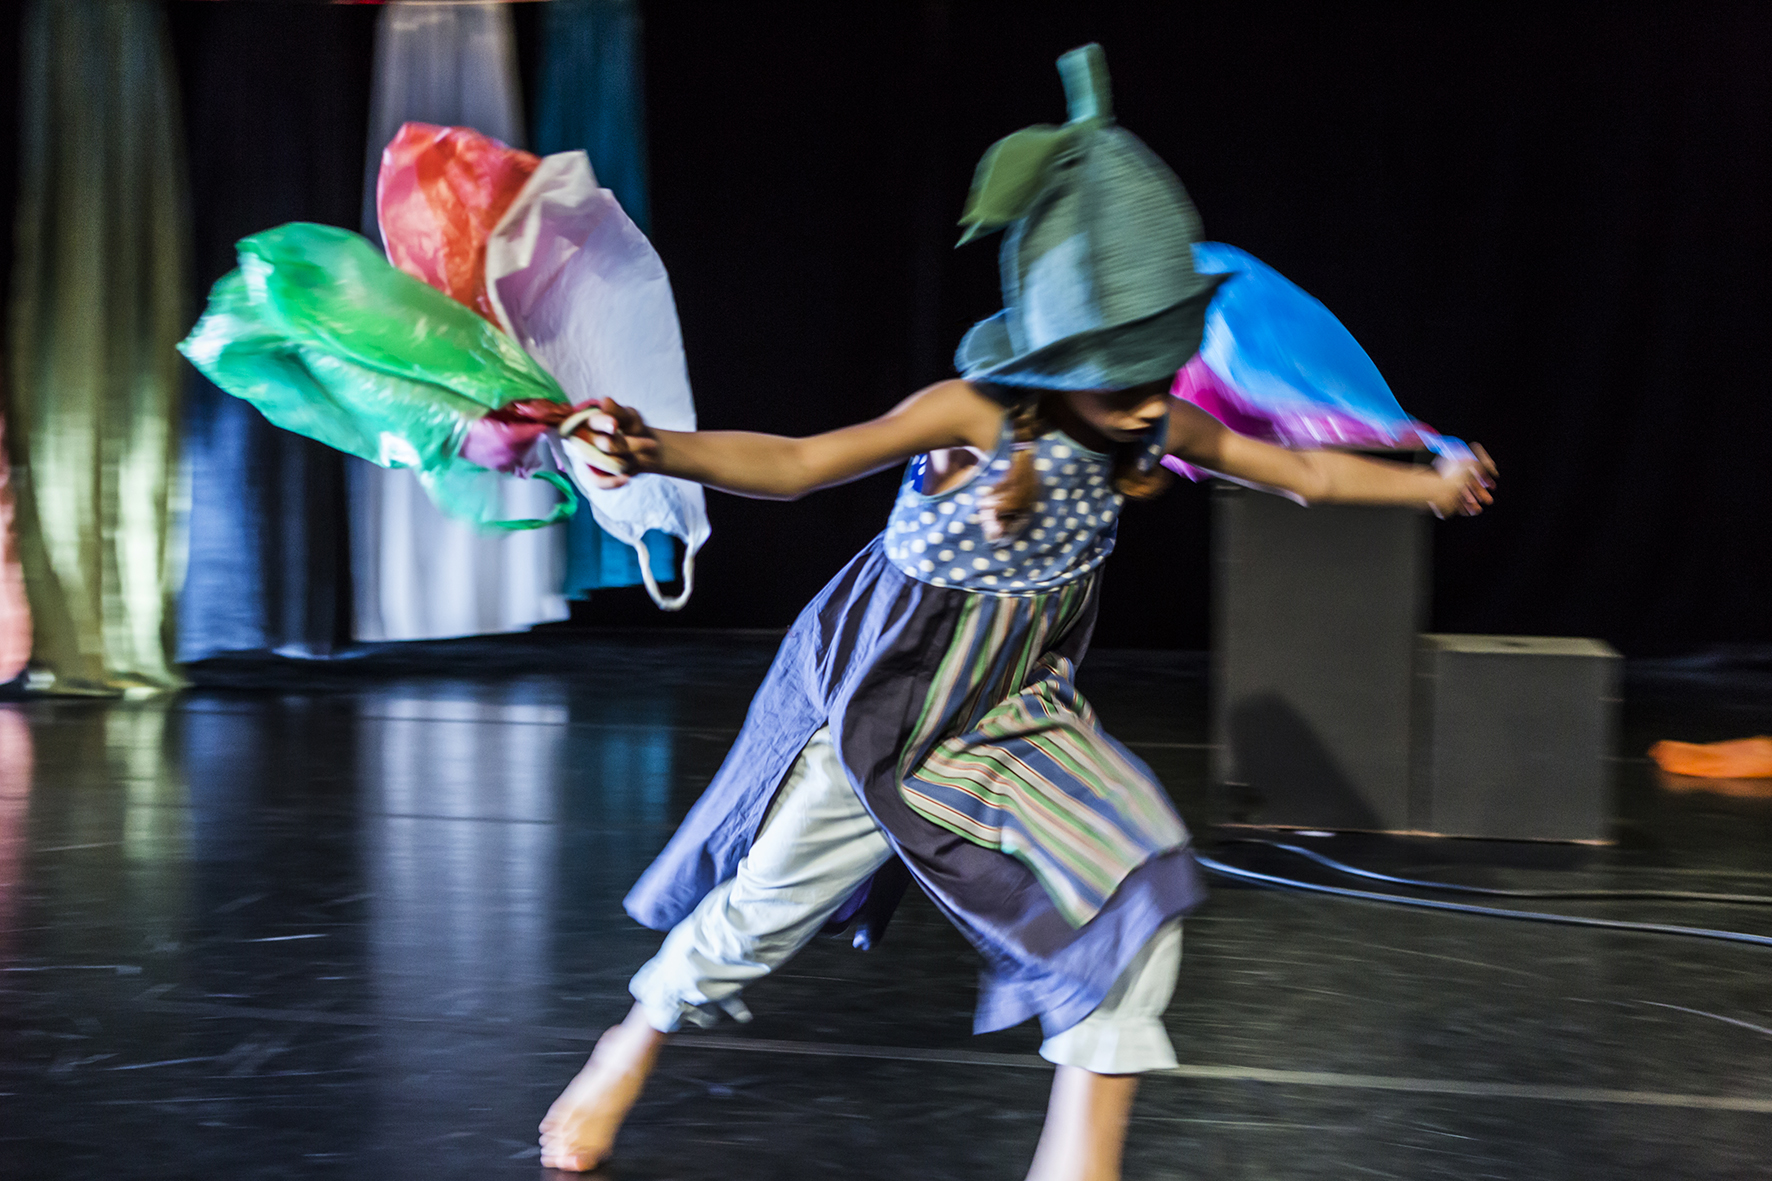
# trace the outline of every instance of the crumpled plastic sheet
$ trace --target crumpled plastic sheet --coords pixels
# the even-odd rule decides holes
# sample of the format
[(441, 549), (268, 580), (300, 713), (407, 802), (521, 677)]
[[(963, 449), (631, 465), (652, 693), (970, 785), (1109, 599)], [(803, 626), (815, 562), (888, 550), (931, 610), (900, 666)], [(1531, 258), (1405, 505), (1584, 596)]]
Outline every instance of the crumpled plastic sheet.
[(486, 241), (541, 161), (537, 156), (510, 147), (471, 128), (407, 122), (383, 151), (377, 182), (377, 218), (390, 263), (492, 320), (496, 320), (486, 292), (485, 257)]
[[(1227, 244), (1203, 242), (1193, 245), (1195, 267), (1202, 274), (1232, 274), (1217, 290), (1208, 311), (1202, 348), (1178, 374), (1171, 393), (1194, 404), (1239, 433), (1293, 449), (1333, 447), (1422, 448), (1452, 459), (1470, 459), (1473, 453), (1459, 440), (1442, 435), (1407, 415), (1367, 353), (1327, 307), (1254, 256)], [(1212, 474), (1171, 456), (1164, 464), (1194, 480), (1209, 478)]]
[(567, 499), (546, 518), (504, 522), (481, 469), (458, 455), (469, 426), (491, 410), (522, 400), (566, 401), (558, 383), (508, 336), (461, 304), (397, 269), (360, 235), (328, 226), (293, 222), (243, 239), (238, 245), (240, 267), (214, 285), (206, 312), (179, 349), (220, 388), (253, 404), (275, 425), (386, 467), (413, 467), (433, 500), (450, 516), (489, 527), (531, 528), (561, 520), (576, 507), (569, 486), (555, 474), (540, 473), (561, 488)]
[[(635, 408), (652, 426), (692, 431), (696, 422), (674, 301), (662, 261), (610, 192), (600, 188), (585, 152), (558, 153), (541, 160), (469, 129), (407, 123), (384, 152), (378, 183), (378, 217), (390, 261), (497, 322), (558, 378), (575, 404), (606, 396)], [(703, 490), (690, 482), (644, 473), (619, 490), (599, 489), (582, 457), (560, 447), (552, 458), (573, 477), (603, 530), (637, 550), (643, 580), (655, 602), (667, 611), (682, 607), (693, 590), (693, 556), (710, 534)], [(460, 446), (462, 457), (502, 472), (526, 474), (545, 466), (536, 445), (547, 437), (537, 424), (561, 422), (542, 406), (484, 418), (472, 425)], [(684, 590), (670, 599), (660, 592), (644, 536), (655, 529), (684, 539)]]
[(552, 456), (549, 442), (550, 434), (574, 413), (574, 407), (537, 398), (510, 403), (485, 415), (469, 426), (459, 453), (461, 458), (491, 471), (526, 476), (546, 468)]
[[(583, 151), (546, 156), (486, 243), (488, 294), (498, 321), (554, 375), (575, 405), (605, 396), (637, 410), (650, 425), (669, 430), (695, 430), (696, 417), (673, 295), (663, 262), (608, 189), (599, 187)], [(694, 555), (711, 535), (702, 487), (689, 481), (643, 473), (618, 490), (598, 489), (584, 460), (563, 449), (560, 456), (590, 504), (600, 528), (638, 550), (642, 575), (650, 595), (663, 610), (683, 607), (692, 592)], [(667, 598), (660, 592), (643, 538), (652, 529), (682, 538), (686, 547), (681, 594)]]

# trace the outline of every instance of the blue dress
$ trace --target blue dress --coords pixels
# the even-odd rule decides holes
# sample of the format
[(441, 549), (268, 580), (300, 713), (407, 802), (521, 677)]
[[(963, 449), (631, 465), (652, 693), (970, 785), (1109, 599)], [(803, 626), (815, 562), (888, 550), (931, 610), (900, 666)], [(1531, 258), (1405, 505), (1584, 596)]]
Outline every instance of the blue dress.
[[(1039, 1016), (1049, 1037), (1092, 1013), (1132, 958), (1162, 924), (1195, 908), (1205, 894), (1185, 827), (1147, 766), (1104, 731), (1073, 682), (1098, 610), (1099, 569), (1113, 548), (1122, 498), (1112, 485), (1113, 456), (1089, 450), (1055, 429), (1032, 443), (1041, 496), (1022, 531), (1000, 540), (985, 535), (977, 491), (1006, 472), (1014, 445), (1007, 419), (998, 446), (967, 483), (934, 496), (922, 492), (926, 456), (911, 462), (886, 531), (857, 555), (801, 614), (787, 636), (726, 761), (671, 841), (626, 898), (628, 913), (649, 927), (666, 931), (687, 916), (710, 889), (735, 873), (786, 774), (812, 734), (827, 724), (852, 784), (898, 855), (838, 911), (834, 924), (860, 920), (857, 946), (875, 942), (909, 881), (914, 880), (978, 950), (985, 962), (974, 1028), (983, 1033)], [(1165, 423), (1139, 446), (1141, 465), (1157, 462)]]

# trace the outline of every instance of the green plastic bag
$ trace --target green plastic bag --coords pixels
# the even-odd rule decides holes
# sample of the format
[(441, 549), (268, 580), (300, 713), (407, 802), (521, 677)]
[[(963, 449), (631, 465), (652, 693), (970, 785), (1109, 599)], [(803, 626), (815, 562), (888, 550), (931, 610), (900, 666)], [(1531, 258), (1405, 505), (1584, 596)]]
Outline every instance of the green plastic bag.
[(564, 501), (541, 520), (498, 521), (496, 475), (458, 458), (467, 427), (489, 411), (520, 399), (568, 400), (558, 384), (518, 344), (465, 306), (392, 266), (367, 240), (346, 230), (309, 223), (291, 223), (239, 241), (239, 268), (216, 283), (203, 318), (178, 348), (199, 370), (226, 391), (253, 404), (275, 425), (388, 468), (413, 468), (437, 507), (452, 517), (491, 528), (531, 528), (555, 523), (573, 513), (577, 501), (568, 482), (554, 473), (537, 473), (563, 491)]

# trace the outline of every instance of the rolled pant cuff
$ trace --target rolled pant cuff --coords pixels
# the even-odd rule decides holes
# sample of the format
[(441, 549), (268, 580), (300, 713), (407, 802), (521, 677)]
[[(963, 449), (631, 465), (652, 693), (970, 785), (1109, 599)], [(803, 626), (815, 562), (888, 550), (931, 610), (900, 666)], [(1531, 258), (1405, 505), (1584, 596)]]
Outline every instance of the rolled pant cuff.
[(1160, 1020), (1152, 1019), (1119, 1020), (1105, 1028), (1091, 1026), (1086, 1022), (1045, 1040), (1040, 1049), (1041, 1057), (1056, 1064), (1077, 1067), (1097, 1074), (1110, 1075), (1134, 1074), (1173, 1068), (1178, 1065), (1168, 1033)]
[(735, 1021), (742, 1024), (752, 1020), (752, 1014), (737, 994), (715, 1002), (696, 1003), (679, 997), (663, 997), (646, 995), (639, 986), (641, 978), (637, 977), (629, 989), (650, 1026), (659, 1033), (676, 1033), (686, 1024), (705, 1027), (715, 1025), (722, 1011)]
[(642, 999), (637, 1002), (649, 1026), (659, 1033), (674, 1033), (680, 1029), (685, 1019), (685, 1011), (694, 1009), (681, 1003), (664, 1004), (649, 1002)]

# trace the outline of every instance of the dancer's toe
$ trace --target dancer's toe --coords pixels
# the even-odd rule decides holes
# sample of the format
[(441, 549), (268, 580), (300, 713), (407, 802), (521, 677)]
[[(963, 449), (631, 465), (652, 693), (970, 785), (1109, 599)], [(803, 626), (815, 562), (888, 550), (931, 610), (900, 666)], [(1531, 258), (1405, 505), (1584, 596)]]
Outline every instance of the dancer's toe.
[(543, 1167), (570, 1172), (586, 1172), (596, 1168), (603, 1163), (607, 1154), (594, 1154), (566, 1149), (550, 1151), (544, 1149), (540, 1162)]
[(593, 1170), (609, 1159), (622, 1122), (638, 1098), (664, 1036), (637, 1024), (624, 1023), (604, 1033), (587, 1065), (552, 1104), (540, 1125), (541, 1163), (548, 1168), (578, 1172)]

